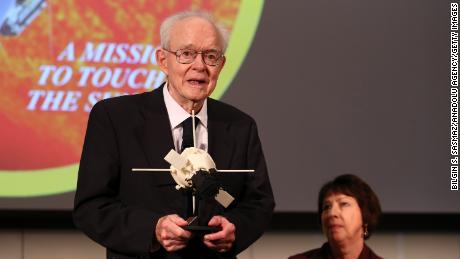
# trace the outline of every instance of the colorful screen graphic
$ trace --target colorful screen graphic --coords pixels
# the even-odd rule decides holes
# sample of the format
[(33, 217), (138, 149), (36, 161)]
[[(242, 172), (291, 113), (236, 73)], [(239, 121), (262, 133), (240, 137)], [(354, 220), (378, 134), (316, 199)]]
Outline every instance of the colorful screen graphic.
[(156, 63), (155, 50), (160, 44), (159, 29), (162, 20), (173, 13), (185, 10), (207, 10), (231, 31), (231, 38), (226, 55), (228, 60), (213, 98), (220, 98), (231, 82), (243, 61), (250, 45), (260, 17), (263, 1), (243, 0), (217, 1), (163, 1), (69, 0), (65, 1), (37, 0), (7, 0), (0, 3), (0, 83), (2, 91), (0, 98), (0, 197), (36, 197), (74, 191), (79, 161), (89, 111), (97, 101), (111, 97), (149, 91), (159, 86), (166, 79)]

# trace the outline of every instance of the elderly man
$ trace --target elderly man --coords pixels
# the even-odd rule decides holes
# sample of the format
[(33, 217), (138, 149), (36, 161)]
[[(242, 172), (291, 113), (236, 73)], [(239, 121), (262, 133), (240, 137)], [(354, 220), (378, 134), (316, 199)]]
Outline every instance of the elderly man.
[[(207, 14), (196, 12), (187, 12), (174, 15), (166, 19), (161, 26), (161, 45), (156, 54), (158, 64), (167, 76), (167, 82), (152, 92), (109, 99), (97, 103), (90, 114), (80, 165), (74, 212), (74, 223), (91, 238), (107, 248), (107, 258), (233, 258), (260, 237), (269, 223), (274, 206), (274, 201), (261, 146), (254, 120), (234, 107), (209, 98), (216, 86), (219, 74), (225, 63), (224, 53), (227, 43), (227, 37), (224, 30)], [(169, 168), (169, 164), (163, 159), (170, 149), (180, 152), (186, 145), (187, 126), (192, 110), (196, 112), (197, 121), (196, 136), (197, 147), (208, 152), (219, 169), (256, 169), (254, 174), (222, 174), (222, 187), (236, 199), (226, 208), (213, 200), (201, 201), (198, 207), (201, 223), (218, 228), (218, 232), (203, 234), (191, 232), (183, 228), (187, 223), (186, 219), (190, 214), (191, 193), (175, 189), (175, 182), (169, 173), (133, 173), (131, 168)]]

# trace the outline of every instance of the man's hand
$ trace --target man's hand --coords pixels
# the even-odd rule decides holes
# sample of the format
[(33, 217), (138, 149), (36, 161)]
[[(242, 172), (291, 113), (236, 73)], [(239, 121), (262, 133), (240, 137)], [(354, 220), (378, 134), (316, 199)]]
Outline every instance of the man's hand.
[(229, 251), (232, 247), (235, 240), (235, 225), (227, 220), (224, 216), (214, 216), (208, 223), (209, 226), (217, 227), (221, 227), (223, 229), (218, 232), (205, 235), (203, 239), (204, 244), (209, 248), (216, 251), (221, 252), (225, 252)]
[(157, 223), (155, 231), (156, 237), (159, 243), (169, 252), (177, 251), (186, 247), (188, 241), (192, 236), (191, 232), (185, 230), (181, 227), (187, 225), (187, 222), (176, 214), (173, 215), (167, 215), (160, 218)]

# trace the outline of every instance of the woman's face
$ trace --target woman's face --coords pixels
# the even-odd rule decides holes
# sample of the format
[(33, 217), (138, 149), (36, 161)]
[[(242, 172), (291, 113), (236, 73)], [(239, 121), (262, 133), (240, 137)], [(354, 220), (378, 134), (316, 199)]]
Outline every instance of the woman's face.
[(356, 199), (353, 197), (340, 193), (333, 193), (326, 197), (323, 202), (323, 210), (321, 216), (322, 228), (323, 232), (327, 237), (330, 242), (356, 241), (363, 240), (363, 226), (361, 210)]

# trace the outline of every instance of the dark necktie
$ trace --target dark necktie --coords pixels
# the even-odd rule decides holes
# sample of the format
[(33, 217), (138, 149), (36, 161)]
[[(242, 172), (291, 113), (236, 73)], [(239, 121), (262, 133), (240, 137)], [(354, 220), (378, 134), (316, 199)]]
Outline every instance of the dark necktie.
[[(189, 147), (193, 147), (193, 126), (192, 117), (189, 117), (181, 123), (183, 128), (182, 142), (181, 147), (181, 152), (185, 149)], [(186, 220), (189, 217), (193, 216), (193, 195), (192, 190), (186, 190), (186, 212), (185, 216)], [(195, 126), (196, 128), (199, 123), (199, 121), (198, 117), (195, 117)], [(198, 201), (199, 200), (195, 199), (195, 208), (197, 212), (198, 206)]]
[[(181, 147), (181, 152), (185, 149), (189, 147), (193, 147), (193, 136), (192, 121), (192, 117), (189, 117), (181, 123), (183, 128), (182, 142)], [(195, 116), (195, 128), (197, 127), (200, 121), (197, 116), (196, 118)]]

